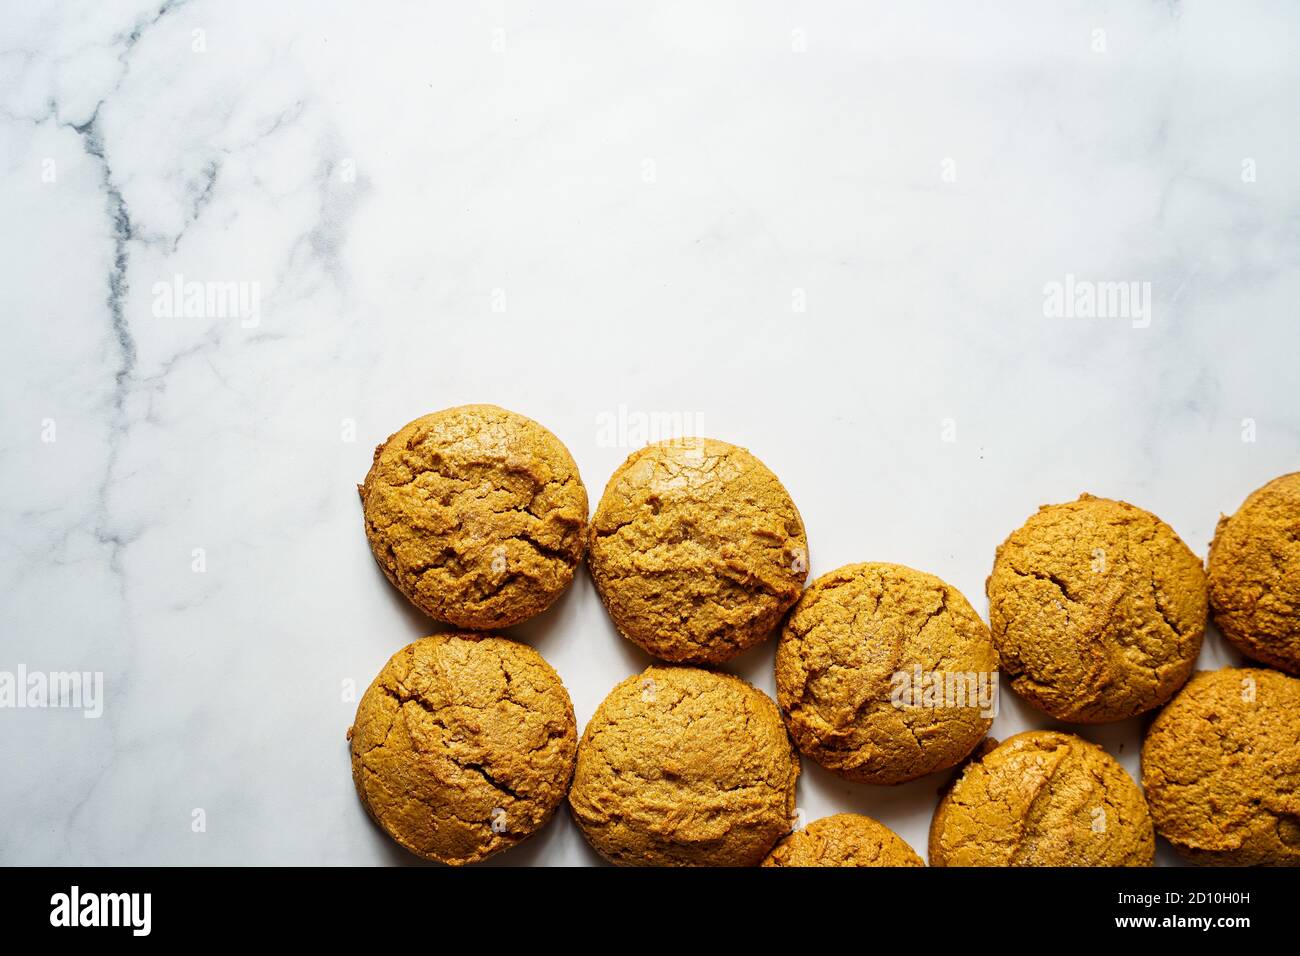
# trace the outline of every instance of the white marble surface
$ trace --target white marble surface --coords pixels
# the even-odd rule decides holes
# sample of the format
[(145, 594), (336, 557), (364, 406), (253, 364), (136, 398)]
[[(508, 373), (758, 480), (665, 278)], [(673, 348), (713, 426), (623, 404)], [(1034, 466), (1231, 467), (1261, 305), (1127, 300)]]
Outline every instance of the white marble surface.
[[(751, 447), (788, 485), (808, 524), (814, 575), (859, 559), (901, 561), (952, 580), (982, 613), (994, 547), (1038, 505), (1092, 490), (1153, 509), (1203, 554), (1217, 518), (1268, 478), (1300, 467), (1296, 363), (1300, 342), (1300, 14), (1286, 4), (1116, 3), (1095, 5), (786, 3), (672, 4), (113, 2), (7, 4), (0, 32), (0, 397), (0, 578), (4, 594), (0, 669), (103, 671), (104, 713), (97, 721), (66, 709), (0, 709), (0, 859), (7, 863), (405, 863), (365, 817), (351, 789), (344, 737), (353, 709), (343, 682), (365, 685), (393, 650), (432, 629), (379, 575), (366, 548), (355, 491), (376, 442), (416, 414), (462, 402), (493, 401), (540, 419), (573, 449), (593, 499), (630, 448), (606, 441), (599, 424), (620, 409), (690, 415), (701, 431)], [(614, 633), (585, 574), (550, 613), (516, 630), (561, 671), (583, 724), (608, 689), (646, 660)], [(921, 848), (939, 777), (890, 790), (844, 784), (806, 763), (798, 801), (810, 820), (841, 808), (871, 812)], [(1151, 283), (1151, 319), (1046, 317), (1044, 288), (1066, 279)], [(241, 283), (255, 309), (188, 315), (156, 289), (181, 282)], [(595, 863), (566, 816), (501, 863)], [(1135, 772), (1139, 722), (1084, 730)], [(736, 669), (771, 691), (771, 643), (736, 661)], [(994, 734), (1047, 722), (1007, 695)], [(1233, 660), (1213, 633), (1203, 661)]]

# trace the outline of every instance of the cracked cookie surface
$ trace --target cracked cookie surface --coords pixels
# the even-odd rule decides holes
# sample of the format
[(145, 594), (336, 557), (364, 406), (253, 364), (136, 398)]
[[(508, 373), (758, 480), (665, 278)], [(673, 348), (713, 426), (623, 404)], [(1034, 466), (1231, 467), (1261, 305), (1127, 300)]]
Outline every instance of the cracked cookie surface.
[[(791, 735), (803, 754), (848, 780), (895, 785), (956, 764), (978, 744), (991, 725), (992, 710), (983, 715), (977, 688), (990, 689), (998, 664), (988, 629), (960, 592), (936, 577), (898, 564), (866, 563), (845, 566), (818, 578), (804, 593), (784, 625), (776, 657), (777, 698)], [(897, 695), (896, 674), (906, 678), (909, 697)], [(923, 679), (911, 697), (917, 667)], [(933, 675), (943, 681), (934, 692)], [(926, 681), (931, 681), (932, 693), (925, 695)], [(987, 692), (986, 703), (997, 703)]]
[(773, 701), (738, 677), (695, 668), (654, 666), (618, 684), (599, 706), (582, 736), (569, 802), (572, 815), (589, 843), (606, 859), (620, 865), (688, 865), (755, 866), (791, 828), (799, 765)]
[(1099, 747), (1073, 735), (1051, 731), (1030, 731), (1013, 736), (970, 762), (941, 799), (932, 821), (929, 840), (930, 866), (1152, 866), (1154, 861), (1153, 825), (1142, 792), (1120, 765)]
[(533, 648), (497, 636), (477, 634), (441, 634), (419, 640), (395, 653), (363, 695), (349, 735), (354, 785), (370, 817), (398, 843), (419, 856), (453, 865), (472, 863), (521, 842), (545, 824), (566, 795), (576, 760), (576, 724), (571, 701), (558, 675)]
[(1228, 668), (1196, 674), (1151, 724), (1142, 748), (1142, 780), (1157, 831), (1191, 862), (1218, 865), (1300, 865), (1300, 679), (1262, 668)]
[(925, 863), (906, 842), (886, 826), (865, 815), (842, 813), (819, 819), (784, 839), (763, 861), (763, 867), (890, 867), (894, 866), (921, 867)]
[(1221, 518), (1209, 554), (1209, 594), (1215, 622), (1224, 635), (1250, 659), (1300, 675), (1300, 473), (1292, 473), (1275, 479), (1252, 493), (1234, 516)]
[(360, 490), (367, 534), (374, 556), (387, 577), (412, 603), (433, 618), (462, 628), (485, 629), (515, 625), (545, 610), (569, 585), (585, 548), (588, 500), (575, 463), (565, 446), (544, 427), (525, 417), (491, 405), (466, 405), (430, 414), (409, 423), (376, 449), (373, 463)]
[(590, 573), (618, 631), (652, 655), (673, 662), (720, 663), (769, 638), (787, 609), (797, 600), (808, 570), (807, 536), (798, 511), (778, 478), (747, 450), (713, 439), (683, 438), (652, 444), (632, 454), (611, 477), (591, 522), (589, 556)]
[(1000, 546), (986, 588), (990, 604), (990, 626), (1002, 669), (1016, 693), (1057, 719), (1079, 723), (1098, 723), (1126, 719), (1167, 702), (1190, 675), (1201, 646), (1207, 614), (1207, 591), (1202, 563), (1166, 524), (1148, 512), (1127, 503), (1084, 494), (1075, 502), (1044, 506)]

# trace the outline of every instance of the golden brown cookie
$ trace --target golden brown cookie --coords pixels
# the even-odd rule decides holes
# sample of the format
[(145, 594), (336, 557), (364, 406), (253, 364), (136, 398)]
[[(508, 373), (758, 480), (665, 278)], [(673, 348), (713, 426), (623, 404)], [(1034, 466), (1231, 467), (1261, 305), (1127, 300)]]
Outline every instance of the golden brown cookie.
[(971, 761), (941, 799), (932, 821), (929, 842), (930, 866), (1151, 866), (1155, 858), (1153, 825), (1141, 791), (1120, 765), (1099, 747), (1070, 734), (1050, 731), (1031, 731), (1016, 735)]
[(763, 867), (922, 867), (924, 863), (908, 844), (887, 827), (872, 818), (857, 814), (843, 813), (820, 819), (793, 833), (776, 846), (763, 861)]
[(1300, 679), (1260, 668), (1229, 668), (1196, 674), (1158, 716), (1149, 729), (1142, 748), (1142, 779), (1156, 830), (1184, 856), (1197, 863), (1217, 865), (1300, 865)]
[(565, 796), (575, 767), (576, 725), (571, 701), (558, 675), (533, 648), (500, 637), (470, 633), (437, 635), (416, 641), (393, 655), (363, 696), (350, 732), (354, 785), (368, 813), (398, 844), (423, 857), (453, 865), (475, 862), (519, 843), (545, 825)]
[(569, 800), (573, 817), (591, 845), (607, 860), (622, 865), (690, 865), (747, 866), (759, 864), (778, 839), (791, 830), (799, 766), (774, 703), (764, 694), (735, 676), (695, 668), (654, 666), (616, 686), (597, 709), (579, 743), (577, 767)]
[(1201, 646), (1207, 611), (1206, 583), (1201, 563), (1166, 523), (1132, 504), (1083, 494), (1076, 502), (1044, 506), (998, 548), (993, 571), (987, 582), (992, 634), (1002, 668), (1014, 690), (1035, 706), (1062, 721), (1098, 723), (1124, 719), (1157, 707), (1169, 699), (1189, 676)]
[(1221, 517), (1209, 555), (1209, 595), (1215, 622), (1224, 635), (1250, 659), (1300, 675), (1300, 472), (1281, 476), (1253, 492), (1233, 517)]
[(725, 661), (768, 638), (799, 594), (809, 568), (805, 530), (794, 503), (772, 472), (746, 450), (712, 439), (683, 438), (652, 444), (632, 454), (611, 478), (591, 522), (589, 567), (599, 592), (619, 632), (651, 654), (673, 662), (714, 663)]
[(967, 756), (986, 734), (996, 713), (997, 661), (988, 629), (959, 591), (934, 576), (895, 564), (870, 563), (845, 566), (820, 577), (806, 590), (785, 623), (776, 657), (777, 701), (800, 752), (849, 780), (880, 784), (896, 784), (952, 766)]
[(426, 614), (459, 627), (481, 629), (515, 625), (546, 609), (570, 584), (584, 548), (588, 499), (574, 460), (561, 442), (538, 423), (494, 405), (466, 405), (430, 414), (411, 422), (376, 449), (373, 464), (360, 490), (368, 539), (377, 562), (391, 582)]

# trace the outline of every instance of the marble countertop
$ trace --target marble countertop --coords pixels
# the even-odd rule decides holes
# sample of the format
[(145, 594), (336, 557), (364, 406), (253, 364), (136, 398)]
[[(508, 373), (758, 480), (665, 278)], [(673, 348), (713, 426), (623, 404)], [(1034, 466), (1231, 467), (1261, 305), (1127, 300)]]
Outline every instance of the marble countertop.
[[(997, 544), (1039, 505), (1093, 491), (1152, 509), (1203, 555), (1218, 518), (1268, 479), (1300, 467), (1296, 302), (1300, 299), (1300, 13), (1281, 4), (1141, 3), (1088, 6), (818, 3), (549, 4), (112, 2), (13, 5), (0, 28), (1, 312), (0, 576), (4, 597), (0, 670), (103, 674), (97, 719), (71, 707), (0, 709), (0, 859), (7, 863), (408, 863), (366, 818), (351, 787), (345, 739), (356, 697), (394, 650), (434, 628), (387, 584), (368, 554), (356, 493), (376, 443), (417, 414), (459, 403), (493, 401), (542, 421), (572, 449), (594, 502), (615, 466), (649, 435), (674, 423), (751, 448), (785, 481), (808, 524), (813, 576), (855, 560), (899, 561), (951, 580), (986, 615), (983, 586)], [(648, 660), (615, 634), (584, 571), (555, 608), (511, 633), (534, 644), (560, 671), (583, 725), (606, 692)], [(869, 812), (921, 849), (941, 776), (886, 790), (844, 783), (806, 762), (798, 798), (808, 820), (842, 809)], [(565, 814), (499, 863), (597, 863)], [(1136, 774), (1141, 721), (1082, 729)], [(1050, 723), (1007, 693), (993, 735)], [(744, 655), (732, 668), (771, 692), (772, 643)], [(1204, 666), (1237, 660), (1211, 631)]]

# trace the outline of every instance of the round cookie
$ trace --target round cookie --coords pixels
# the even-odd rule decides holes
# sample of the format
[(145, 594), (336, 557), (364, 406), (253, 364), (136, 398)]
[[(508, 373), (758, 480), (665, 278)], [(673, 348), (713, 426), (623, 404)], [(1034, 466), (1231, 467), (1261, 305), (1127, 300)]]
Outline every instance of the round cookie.
[(441, 634), (419, 640), (395, 653), (363, 695), (350, 736), (354, 785), (370, 817), (398, 843), (419, 856), (453, 865), (472, 863), (519, 843), (545, 825), (565, 796), (576, 762), (576, 725), (571, 701), (558, 675), (533, 648), (500, 637), (476, 634)]
[(1209, 595), (1215, 622), (1224, 635), (1250, 659), (1300, 675), (1300, 472), (1281, 476), (1253, 492), (1234, 516), (1220, 518), (1209, 554)]
[(1120, 765), (1099, 747), (1070, 734), (1050, 731), (1028, 731), (1014, 736), (970, 762), (941, 799), (932, 821), (929, 840), (930, 866), (1152, 866), (1154, 859), (1153, 825), (1142, 792)]
[(1076, 502), (1044, 506), (998, 548), (993, 570), (987, 582), (992, 636), (1002, 667), (1015, 691), (1036, 707), (1063, 721), (1098, 724), (1132, 717), (1165, 703), (1189, 677), (1202, 644), (1207, 608), (1206, 583), (1201, 563), (1166, 523), (1132, 504), (1083, 494)]
[(844, 566), (817, 579), (804, 593), (785, 623), (776, 656), (777, 700), (799, 751), (838, 775), (859, 782), (893, 785), (953, 766), (967, 756), (984, 737), (996, 712), (997, 660), (987, 627), (959, 591), (936, 577), (895, 564), (869, 563)]
[(1157, 832), (1192, 862), (1217, 865), (1300, 865), (1300, 679), (1260, 668), (1227, 668), (1196, 674), (1158, 716), (1149, 729), (1142, 748), (1142, 780)]
[(721, 663), (768, 638), (799, 595), (808, 569), (807, 539), (799, 512), (776, 476), (745, 449), (712, 439), (684, 438), (652, 444), (632, 454), (610, 479), (591, 522), (589, 568), (601, 597), (620, 633), (653, 655), (672, 662)]
[(569, 799), (571, 814), (589, 842), (605, 859), (620, 865), (687, 865), (744, 866), (757, 865), (779, 839), (791, 830), (799, 766), (774, 703), (764, 694), (735, 676), (695, 668), (654, 666), (618, 684), (596, 710), (579, 744), (577, 766)]
[(922, 867), (924, 863), (911, 847), (891, 830), (870, 817), (858, 814), (842, 813), (817, 820), (781, 841), (762, 862), (763, 867)]
[(535, 421), (492, 405), (466, 405), (430, 414), (409, 423), (376, 449), (373, 463), (360, 490), (367, 534), (374, 556), (387, 577), (412, 603), (433, 618), (462, 628), (485, 629), (515, 625), (546, 609), (570, 584), (584, 548), (588, 498), (572, 456), (558, 439)]

